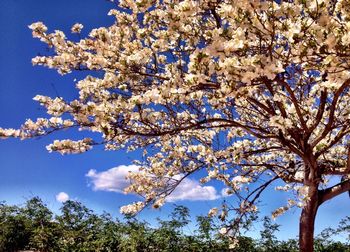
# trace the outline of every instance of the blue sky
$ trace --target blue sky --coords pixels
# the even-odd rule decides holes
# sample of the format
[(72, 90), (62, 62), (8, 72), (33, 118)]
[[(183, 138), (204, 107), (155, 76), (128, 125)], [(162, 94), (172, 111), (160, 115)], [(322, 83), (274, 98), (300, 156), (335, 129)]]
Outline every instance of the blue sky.
[[(40, 67), (33, 67), (30, 59), (40, 53), (45, 53), (45, 47), (40, 41), (32, 38), (31, 33), (27, 26), (36, 21), (43, 21), (51, 31), (57, 29), (68, 32), (73, 24), (77, 22), (84, 24), (83, 37), (90, 29), (102, 26), (107, 26), (113, 23), (113, 18), (107, 16), (108, 10), (114, 6), (107, 1), (101, 0), (0, 0), (0, 9), (0, 127), (18, 127), (25, 119), (45, 116), (43, 109), (31, 99), (37, 94), (53, 96), (57, 93), (61, 96), (71, 98), (77, 96), (74, 86), (74, 79), (80, 77), (75, 74), (61, 76), (55, 71)], [(72, 132), (61, 132), (44, 138), (21, 141), (16, 139), (0, 140), (0, 201), (4, 200), (13, 204), (21, 203), (31, 196), (39, 196), (47, 203), (50, 208), (57, 210), (62, 204), (56, 201), (55, 196), (60, 192), (65, 192), (73, 199), (80, 200), (89, 207), (99, 212), (106, 211), (120, 218), (119, 207), (137, 200), (135, 196), (118, 193), (116, 188), (108, 187), (101, 179), (114, 173), (103, 173), (114, 167), (125, 165), (131, 165), (131, 161), (138, 157), (138, 153), (112, 152), (105, 152), (100, 147), (84, 154), (63, 156), (56, 153), (48, 153), (44, 147), (55, 139), (62, 139), (77, 136)], [(350, 205), (350, 198), (345, 194), (321, 206), (316, 222), (316, 232), (333, 225), (349, 213)], [(298, 232), (298, 220), (300, 211), (296, 209), (289, 212), (278, 219), (277, 223), (282, 224), (281, 231), (278, 235), (281, 239), (294, 238)], [(272, 189), (263, 195), (261, 207), (262, 215), (268, 215), (276, 208), (285, 204), (288, 195), (281, 192), (276, 192)], [(206, 214), (210, 208), (220, 204), (222, 198), (214, 200), (180, 201), (175, 202), (190, 207), (192, 215), (201, 214)], [(146, 210), (139, 216), (153, 223), (156, 217), (167, 217), (171, 208), (169, 205), (160, 210)], [(99, 181), (97, 188), (108, 188), (114, 192), (94, 190), (94, 182)], [(222, 187), (214, 185), (218, 196)], [(254, 235), (261, 225), (257, 224)], [(90, 170), (95, 170), (87, 177)], [(192, 180), (192, 185), (199, 186)], [(79, 133), (80, 136), (89, 133)]]

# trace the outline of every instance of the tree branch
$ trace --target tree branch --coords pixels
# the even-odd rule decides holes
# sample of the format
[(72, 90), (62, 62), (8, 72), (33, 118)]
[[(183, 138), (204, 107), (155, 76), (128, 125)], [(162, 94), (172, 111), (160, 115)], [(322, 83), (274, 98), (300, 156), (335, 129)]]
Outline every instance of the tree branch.
[(325, 105), (327, 101), (327, 97), (328, 95), (327, 90), (323, 91), (322, 90), (320, 97), (320, 103), (319, 108), (317, 112), (316, 118), (314, 123), (309, 129), (308, 136), (312, 135), (311, 134), (316, 128), (319, 124), (321, 120), (325, 110)]
[(289, 94), (296, 111), (297, 114), (301, 124), (303, 128), (307, 133), (308, 129), (308, 128), (306, 123), (303, 117), (303, 115), (300, 109), (299, 103), (295, 96), (295, 95), (289, 84), (287, 83), (283, 80), (279, 79), (278, 82), (284, 86)]
[(332, 130), (332, 125), (333, 127), (335, 117), (335, 113), (338, 101), (340, 97), (343, 92), (350, 84), (350, 79), (348, 79), (348, 80), (344, 82), (340, 88), (334, 93), (334, 97), (330, 107), (329, 119), (324, 130), (320, 136), (311, 144), (311, 148), (313, 148)]
[(350, 190), (350, 180), (346, 180), (344, 181), (339, 183), (329, 188), (319, 191), (319, 205), (320, 205), (326, 201), (327, 201), (345, 192)]

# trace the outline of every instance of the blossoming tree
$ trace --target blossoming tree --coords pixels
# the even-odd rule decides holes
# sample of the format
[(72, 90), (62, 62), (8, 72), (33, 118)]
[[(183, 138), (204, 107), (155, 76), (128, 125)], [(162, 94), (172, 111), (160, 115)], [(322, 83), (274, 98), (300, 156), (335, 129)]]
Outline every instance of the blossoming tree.
[[(273, 1), (249, 0), (236, 1), (224, 0), (162, 0), (120, 0), (109, 14), (116, 17), (113, 25), (92, 30), (87, 38), (79, 40), (68, 39), (62, 31), (47, 32), (47, 27), (41, 22), (30, 25), (34, 36), (52, 48), (50, 55), (33, 57), (33, 64), (57, 69), (60, 74), (67, 74), (73, 71), (86, 71), (88, 76), (76, 83), (79, 99), (69, 101), (59, 97), (54, 98), (38, 95), (34, 99), (47, 109), (48, 117), (28, 120), (18, 129), (0, 129), (0, 137), (32, 138), (67, 128), (76, 128), (100, 133), (103, 139), (57, 140), (46, 148), (63, 154), (87, 152), (95, 144), (104, 144), (106, 150), (125, 148), (129, 150), (142, 149), (144, 157), (138, 163), (141, 171), (128, 175), (131, 183), (126, 192), (140, 194), (144, 200), (122, 208), (124, 213), (134, 213), (149, 205), (159, 208), (183, 179), (200, 170), (206, 170), (208, 175), (201, 179), (202, 184), (214, 180), (221, 181), (226, 187), (226, 193), (236, 195), (240, 201), (239, 206), (224, 204), (219, 214), (226, 224), (221, 233), (232, 234), (244, 215), (257, 209), (255, 205), (262, 192), (278, 179), (286, 185), (276, 188), (292, 192), (287, 204), (273, 213), (274, 217), (294, 206), (302, 208), (300, 220), (300, 251), (313, 251), (313, 239), (315, 216), (321, 204), (350, 189), (350, 109), (348, 105), (350, 100), (350, 4), (349, 0)], [(72, 32), (79, 33), (84, 26), (77, 24), (72, 27)], [(338, 176), (339, 183), (335, 185), (328, 182)], [(237, 213), (236, 217), (228, 218), (233, 210)], [(209, 214), (217, 214), (219, 209), (212, 209)]]

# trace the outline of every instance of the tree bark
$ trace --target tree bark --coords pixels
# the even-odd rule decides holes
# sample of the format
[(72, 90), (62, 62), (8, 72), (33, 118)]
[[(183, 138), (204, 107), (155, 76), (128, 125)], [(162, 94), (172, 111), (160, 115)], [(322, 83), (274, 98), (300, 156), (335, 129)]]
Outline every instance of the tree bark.
[(301, 252), (313, 252), (314, 250), (313, 246), (314, 244), (314, 229), (315, 219), (317, 212), (319, 204), (318, 194), (318, 190), (317, 187), (312, 186), (314, 187), (309, 187), (309, 199), (303, 209), (301, 214), (299, 226), (299, 248)]

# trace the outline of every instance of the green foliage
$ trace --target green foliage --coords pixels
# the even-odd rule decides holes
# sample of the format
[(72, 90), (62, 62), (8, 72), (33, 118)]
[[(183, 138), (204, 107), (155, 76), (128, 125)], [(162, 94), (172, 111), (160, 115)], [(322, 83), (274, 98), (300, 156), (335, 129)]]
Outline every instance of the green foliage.
[(16, 251), (20, 249), (25, 247), (29, 242), (30, 238), (30, 234), (27, 228), (27, 220), (23, 214), (20, 208), (16, 206), (8, 206), (4, 203), (0, 203), (0, 252), (9, 252)]
[(28, 247), (40, 251), (57, 251), (58, 247), (57, 246), (58, 238), (60, 235), (59, 229), (57, 223), (53, 222), (53, 214), (42, 201), (39, 197), (34, 197), (26, 202), (26, 204), (22, 211), (23, 218), (25, 218), (26, 222), (26, 229), (30, 235)]
[[(23, 206), (11, 206), (0, 201), (0, 252), (14, 252), (20, 250), (29, 250), (45, 252), (91, 252), (95, 251), (100, 252), (211, 252), (265, 252), (269, 251), (278, 252), (298, 252), (298, 243), (296, 239), (291, 239), (287, 241), (278, 241), (275, 233), (279, 230), (279, 225), (273, 223), (270, 218), (264, 217), (262, 221), (263, 227), (260, 233), (260, 240), (244, 236), (238, 237), (239, 245), (234, 249), (229, 249), (229, 239), (218, 234), (219, 225), (214, 218), (206, 216), (196, 216), (196, 231), (189, 230), (190, 216), (189, 209), (183, 206), (175, 205), (173, 211), (166, 220), (159, 219), (157, 228), (151, 227), (148, 223), (129, 216), (122, 222), (113, 218), (110, 214), (105, 213), (98, 215), (78, 201), (66, 201), (61, 208), (59, 215), (54, 215), (39, 197), (30, 198)], [(349, 236), (349, 224), (350, 218), (346, 217), (340, 223), (337, 229), (326, 228), (315, 240), (315, 252), (350, 252), (350, 248), (348, 244), (332, 241), (331, 237), (338, 233), (345, 233)]]
[(314, 246), (315, 252), (350, 252), (350, 248), (349, 245), (338, 242), (330, 241), (319, 239), (315, 239), (314, 244)]
[[(348, 216), (347, 216), (341, 220), (336, 228), (327, 228), (322, 231), (316, 238), (314, 244), (315, 252), (350, 252), (350, 247), (349, 243), (350, 239), (350, 217)], [(339, 242), (334, 242), (332, 239), (333, 236), (338, 235), (343, 235), (344, 233), (347, 237), (347, 244), (346, 244)]]
[(279, 231), (279, 225), (277, 224), (273, 224), (270, 218), (266, 216), (263, 219), (263, 225), (264, 229), (260, 232), (261, 237), (260, 242), (262, 252), (263, 251), (273, 251), (276, 249), (276, 245), (278, 244), (277, 236), (276, 238), (275, 233), (277, 231)]
[(124, 252), (135, 251), (142, 252), (151, 251), (152, 245), (150, 241), (151, 231), (147, 222), (142, 221), (138, 221), (137, 219), (132, 217), (128, 217), (126, 223), (122, 227), (121, 231), (122, 233), (122, 237), (121, 242), (119, 246), (119, 251)]

